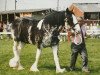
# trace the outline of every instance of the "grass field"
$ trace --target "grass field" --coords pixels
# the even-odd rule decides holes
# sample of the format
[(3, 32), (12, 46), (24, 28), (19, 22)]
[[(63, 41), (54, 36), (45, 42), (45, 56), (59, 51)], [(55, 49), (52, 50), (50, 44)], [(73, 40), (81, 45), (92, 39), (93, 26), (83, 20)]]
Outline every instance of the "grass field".
[[(21, 71), (15, 70), (9, 67), (9, 60), (13, 57), (13, 53), (12, 48), (13, 41), (8, 39), (3, 39), (5, 40), (0, 40), (0, 75), (56, 75), (55, 66), (53, 59), (53, 56), (51, 48), (47, 48), (43, 49), (41, 57), (39, 61), (38, 67), (39, 67), (40, 72), (30, 72), (29, 70), (34, 61), (35, 61), (36, 47), (28, 44), (24, 45), (26, 46), (22, 49), (21, 58), (21, 62), (25, 69)], [(68, 70), (68, 67), (70, 63), (70, 54), (71, 56), (70, 44), (69, 44), (66, 42), (60, 42), (59, 52), (60, 64), (62, 68), (66, 68), (66, 72), (65, 72), (61, 74), (56, 74), (59, 75), (100, 75), (100, 39), (87, 39), (86, 42), (88, 52), (89, 62), (89, 68), (91, 71), (91, 73), (87, 74), (82, 72), (81, 70), (82, 64), (80, 54), (77, 61), (76, 66), (78, 68), (77, 70), (72, 72)]]

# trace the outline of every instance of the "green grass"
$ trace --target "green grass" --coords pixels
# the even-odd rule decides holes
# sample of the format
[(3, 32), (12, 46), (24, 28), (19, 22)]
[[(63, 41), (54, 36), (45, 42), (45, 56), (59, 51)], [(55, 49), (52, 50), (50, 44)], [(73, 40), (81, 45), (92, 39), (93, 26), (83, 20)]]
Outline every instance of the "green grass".
[[(41, 72), (30, 72), (29, 70), (32, 64), (34, 63), (35, 59), (36, 51), (36, 47), (28, 44), (25, 45), (21, 52), (21, 62), (25, 69), (21, 71), (15, 70), (9, 67), (9, 60), (13, 57), (13, 53), (12, 48), (13, 42), (12, 40), (4, 39), (5, 40), (0, 40), (0, 75), (56, 75), (55, 69), (55, 65), (53, 59), (52, 49), (51, 48), (47, 48), (43, 49), (42, 54), (39, 61), (38, 67), (40, 71)], [(89, 67), (91, 71), (91, 73), (89, 74), (84, 73), (81, 71), (82, 63), (80, 55), (79, 56), (77, 61), (76, 66), (78, 69), (78, 70), (71, 72), (68, 70), (68, 67), (70, 63), (70, 54), (71, 56), (70, 44), (69, 44), (66, 42), (61, 42), (59, 45), (59, 56), (60, 64), (62, 68), (66, 68), (67, 71), (61, 74), (56, 74), (59, 75), (100, 75), (100, 39), (87, 39), (86, 42), (88, 53), (89, 63)]]

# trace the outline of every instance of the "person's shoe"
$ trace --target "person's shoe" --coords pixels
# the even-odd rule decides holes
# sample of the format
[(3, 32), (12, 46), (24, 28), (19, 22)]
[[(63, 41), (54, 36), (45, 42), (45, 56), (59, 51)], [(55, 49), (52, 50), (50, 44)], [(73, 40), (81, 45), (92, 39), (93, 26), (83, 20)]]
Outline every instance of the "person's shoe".
[(90, 72), (88, 68), (87, 67), (83, 67), (82, 70), (84, 72), (89, 73)]

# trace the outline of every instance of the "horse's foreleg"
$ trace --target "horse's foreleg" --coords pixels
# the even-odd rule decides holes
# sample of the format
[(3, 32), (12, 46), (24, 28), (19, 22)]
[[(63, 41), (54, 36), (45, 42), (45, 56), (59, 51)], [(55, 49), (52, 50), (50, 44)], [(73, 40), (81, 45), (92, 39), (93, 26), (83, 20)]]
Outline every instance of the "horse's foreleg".
[(58, 55), (58, 46), (56, 45), (54, 46), (52, 46), (54, 58), (54, 60), (56, 67), (56, 71), (57, 73), (61, 72), (61, 73), (65, 71), (65, 67), (64, 69), (61, 69), (59, 62), (59, 59), (57, 53)]
[(20, 51), (22, 47), (22, 43), (21, 42), (19, 43), (16, 41), (14, 41), (13, 49), (14, 57), (11, 59), (10, 59), (9, 63), (10, 67), (17, 68), (18, 70), (22, 70), (23, 68), (20, 63)]
[(18, 42), (16, 41), (14, 41), (13, 49), (14, 57), (11, 59), (10, 59), (9, 63), (10, 67), (16, 68), (18, 66), (18, 62), (19, 58), (17, 47), (18, 46)]
[[(23, 47), (23, 43), (21, 42), (19, 42), (18, 49), (18, 53), (20, 57), (21, 48), (22, 50)], [(20, 62), (20, 58), (19, 57), (18, 66), (18, 70), (23, 70), (24, 69)]]
[(31, 66), (30, 71), (39, 71), (37, 67), (38, 63), (41, 53), (41, 49), (37, 49), (36, 56), (36, 58), (34, 64)]

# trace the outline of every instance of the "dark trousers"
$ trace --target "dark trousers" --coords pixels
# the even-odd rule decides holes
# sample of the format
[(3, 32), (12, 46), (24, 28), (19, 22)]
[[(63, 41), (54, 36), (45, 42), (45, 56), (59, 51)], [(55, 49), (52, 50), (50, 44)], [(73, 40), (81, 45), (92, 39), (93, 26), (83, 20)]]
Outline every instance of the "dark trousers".
[(88, 63), (88, 57), (86, 48), (84, 43), (80, 44), (81, 45), (77, 45), (73, 43), (71, 45), (72, 54), (71, 55), (71, 59), (70, 68), (74, 69), (75, 67), (76, 62), (78, 54), (80, 54), (82, 59), (83, 65), (83, 67), (87, 67)]

